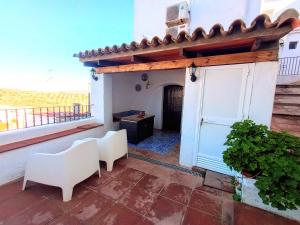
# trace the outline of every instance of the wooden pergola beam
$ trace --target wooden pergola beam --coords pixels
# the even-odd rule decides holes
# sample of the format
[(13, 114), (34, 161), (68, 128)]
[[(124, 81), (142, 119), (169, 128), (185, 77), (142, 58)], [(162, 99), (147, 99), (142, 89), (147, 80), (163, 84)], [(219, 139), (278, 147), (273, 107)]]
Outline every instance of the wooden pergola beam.
[(204, 66), (210, 66), (232, 64), (251, 63), (256, 62), (273, 61), (277, 61), (278, 57), (278, 50), (270, 50), (266, 51), (260, 51), (241, 53), (221, 55), (215, 56), (201, 57), (184, 59), (174, 60), (169, 60), (157, 62), (142, 63), (114, 66), (100, 67), (96, 68), (96, 73), (100, 74), (105, 73), (116, 73), (127, 72), (146, 71), (159, 70), (180, 69), (188, 67), (194, 62), (197, 67)]
[(146, 58), (141, 56), (132, 55), (131, 58), (130, 62), (131, 61), (133, 63), (144, 63), (150, 61)]

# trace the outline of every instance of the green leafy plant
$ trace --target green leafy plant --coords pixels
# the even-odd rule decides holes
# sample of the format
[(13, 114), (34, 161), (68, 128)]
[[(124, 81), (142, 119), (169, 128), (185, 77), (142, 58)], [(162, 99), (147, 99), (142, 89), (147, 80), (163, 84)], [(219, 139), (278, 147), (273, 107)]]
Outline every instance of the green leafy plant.
[(266, 141), (268, 128), (263, 125), (256, 125), (253, 121), (249, 120), (243, 120), (245, 121), (234, 123), (232, 129), (230, 133), (227, 137), (226, 145), (228, 146), (227, 150), (223, 153), (223, 157), (224, 161), (230, 168), (235, 170), (239, 172), (246, 171), (256, 175), (259, 171), (258, 161), (255, 159), (265, 151), (264, 144)]
[(269, 131), (266, 126), (256, 124), (250, 120), (247, 120), (233, 124), (231, 133), (228, 136), (225, 145), (229, 146), (223, 155), (224, 161), (230, 168), (239, 172), (246, 171), (256, 175), (257, 180), (255, 184), (259, 191), (259, 195), (265, 204), (270, 204), (280, 210), (291, 209), (296, 209), (300, 204), (300, 138), (288, 134), (284, 132), (279, 132)]
[(278, 132), (269, 131), (268, 137), (268, 141), (266, 145), (266, 153), (262, 155), (257, 159), (259, 163), (262, 173), (258, 176), (255, 184), (259, 191), (259, 195), (265, 204), (270, 204), (280, 210), (289, 209), (296, 209), (300, 204), (300, 162), (299, 164), (300, 156), (300, 138), (288, 134), (283, 132), (278, 133)]
[(232, 178), (231, 183), (234, 187), (234, 193), (232, 197), (233, 197), (233, 200), (240, 202), (241, 200), (241, 184), (238, 179), (239, 178), (233, 177)]

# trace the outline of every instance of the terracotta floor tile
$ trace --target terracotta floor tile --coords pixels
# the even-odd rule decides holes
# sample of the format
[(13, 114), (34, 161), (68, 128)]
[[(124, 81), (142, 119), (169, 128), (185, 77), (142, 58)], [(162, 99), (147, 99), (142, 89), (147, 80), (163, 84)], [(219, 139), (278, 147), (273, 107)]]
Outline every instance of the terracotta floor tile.
[(234, 219), (234, 225), (299, 225), (299, 223), (295, 221), (290, 220), (283, 217), (278, 216), (274, 214), (269, 213), (266, 211), (240, 203), (235, 202)]
[(162, 178), (166, 180), (170, 177), (173, 172), (174, 174), (174, 170), (172, 169), (171, 169), (157, 165), (154, 165), (152, 169), (148, 172), (148, 174), (153, 175), (157, 177), (158, 177)]
[(106, 164), (105, 162), (102, 162), (100, 163), (101, 169), (100, 168), (101, 171), (102, 176), (104, 174), (112, 177), (116, 177), (121, 173), (127, 168), (123, 163), (120, 163), (123, 161), (117, 160), (114, 163), (114, 165), (112, 171), (107, 171)]
[(14, 216), (10, 219), (4, 224), (11, 225), (33, 225), (31, 224), (38, 225), (42, 225), (47, 224), (52, 220), (57, 217), (63, 214), (63, 211), (57, 206), (53, 204), (49, 201), (45, 200), (27, 209), (20, 214)]
[(149, 173), (149, 171), (151, 171), (154, 166), (153, 164), (142, 160), (140, 160), (133, 158), (130, 157), (126, 162), (126, 164), (125, 164), (127, 167), (136, 169), (145, 173)]
[(104, 213), (108, 210), (113, 206), (114, 202), (97, 193), (93, 192), (91, 192), (70, 211), (70, 215), (79, 220), (83, 223), (90, 224), (92, 224), (99, 215)]
[(140, 221), (139, 221), (137, 225), (155, 225), (153, 222), (145, 218), (146, 219), (144, 219)]
[(32, 193), (24, 191), (17, 194), (13, 197), (8, 199), (7, 200), (0, 203), (0, 224), (6, 224), (3, 222), (14, 216), (20, 213), (26, 209), (44, 200), (45, 200), (45, 198), (35, 194), (36, 193)]
[(49, 198), (50, 196), (61, 192), (61, 188), (53, 186), (41, 184), (39, 183), (28, 181), (26, 187), (25, 191), (27, 192), (34, 193), (37, 195), (43, 196)]
[(84, 181), (79, 184), (93, 189), (98, 189), (99, 187), (104, 185), (113, 179), (113, 178), (109, 176), (106, 174), (101, 174), (101, 177), (99, 178), (98, 174), (94, 174), (94, 175)]
[(81, 185), (76, 185), (73, 190), (72, 200), (71, 198), (71, 200), (67, 202), (63, 202), (62, 193), (61, 191), (56, 193), (50, 197), (50, 199), (53, 203), (58, 205), (66, 212), (70, 210), (82, 201), (84, 201), (84, 198), (93, 191)]
[(168, 185), (167, 185), (161, 193), (160, 195), (161, 195), (168, 198), (183, 204), (188, 204), (191, 195), (192, 189), (188, 187), (182, 185), (180, 184), (172, 183)]
[(123, 171), (123, 172), (118, 175), (118, 179), (133, 183), (135, 184), (136, 183), (146, 174), (138, 170), (132, 168), (128, 168)]
[(223, 197), (222, 205), (221, 220), (223, 225), (233, 225), (234, 219), (234, 209), (235, 201), (231, 199), (232, 200), (224, 199)]
[(221, 222), (215, 217), (200, 211), (195, 210), (191, 208), (187, 208), (182, 225), (221, 225)]
[(123, 195), (130, 189), (131, 185), (131, 183), (122, 180), (114, 179), (113, 180), (109, 182), (104, 186), (102, 186), (99, 190), (99, 192), (115, 200), (119, 199), (122, 195)]
[(151, 155), (153, 152), (142, 149), (141, 149), (134, 147), (128, 146), (128, 148), (129, 152), (133, 152), (132, 153), (148, 157), (151, 156)]
[(159, 196), (155, 201), (146, 217), (155, 224), (166, 225), (180, 225), (186, 208), (186, 206), (170, 200), (161, 196)]
[(180, 171), (174, 171), (169, 178), (168, 182), (171, 183), (176, 183), (187, 186), (193, 189), (194, 188), (198, 186), (203, 183), (203, 178), (199, 176), (195, 176), (191, 174)]
[(211, 171), (207, 171), (205, 176), (204, 185), (228, 192), (233, 193), (233, 187), (231, 183), (231, 177), (227, 175), (226, 175)]
[[(230, 193), (206, 186), (202, 186), (203, 179), (199, 177), (132, 158), (126, 159), (124, 158), (116, 162), (113, 172), (109, 173), (102, 169), (102, 176), (99, 180), (97, 174), (75, 186), (72, 200), (66, 203), (62, 202), (62, 192), (60, 188), (29, 182), (26, 191), (21, 192), (21, 181), (0, 187), (0, 225), (46, 224), (55, 225), (112, 225), (116, 224), (133, 225), (174, 225), (178, 224), (189, 225), (221, 225), (268, 225), (294, 225), (298, 223), (253, 207), (234, 202)], [(229, 177), (221, 177), (225, 182), (229, 181)], [(173, 153), (167, 157), (175, 159)], [(190, 194), (190, 202), (188, 200)]]
[(143, 220), (143, 217), (140, 215), (122, 206), (118, 205), (114, 205), (113, 208), (112, 208), (98, 218), (96, 223), (93, 225), (135, 225), (139, 222)]
[(134, 187), (134, 188), (125, 193), (124, 196), (117, 202), (139, 213), (140, 214), (145, 215), (153, 204), (158, 195), (154, 193), (138, 187)]
[(67, 214), (63, 214), (63, 215), (51, 221), (49, 225), (83, 225), (79, 220)]
[(8, 199), (9, 198), (14, 196), (18, 193), (22, 191), (22, 184), (23, 180), (21, 180), (19, 181), (14, 182), (1, 186), (0, 187), (0, 204), (3, 201)]
[(207, 192), (216, 196), (222, 196), (222, 191), (211, 187), (205, 186), (199, 186), (194, 189), (200, 191), (204, 192)]
[(221, 203), (220, 198), (217, 197), (211, 194), (205, 193), (207, 192), (193, 191), (189, 205), (189, 207), (208, 213), (214, 216), (219, 217), (221, 214)]
[(158, 177), (151, 175), (147, 174), (136, 184), (136, 188), (137, 187), (141, 188), (149, 192), (155, 193), (159, 193), (161, 191), (165, 184), (165, 182), (162, 178), (158, 178)]

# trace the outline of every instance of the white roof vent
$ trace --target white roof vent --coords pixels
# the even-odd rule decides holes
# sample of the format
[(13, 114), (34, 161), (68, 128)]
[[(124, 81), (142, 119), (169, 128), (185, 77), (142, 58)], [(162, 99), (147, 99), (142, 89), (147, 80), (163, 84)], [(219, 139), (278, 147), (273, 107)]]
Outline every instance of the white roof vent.
[(180, 2), (180, 3), (167, 7), (166, 18), (166, 23), (168, 27), (176, 26), (179, 25), (183, 24), (188, 23), (189, 19), (189, 7), (187, 2)]

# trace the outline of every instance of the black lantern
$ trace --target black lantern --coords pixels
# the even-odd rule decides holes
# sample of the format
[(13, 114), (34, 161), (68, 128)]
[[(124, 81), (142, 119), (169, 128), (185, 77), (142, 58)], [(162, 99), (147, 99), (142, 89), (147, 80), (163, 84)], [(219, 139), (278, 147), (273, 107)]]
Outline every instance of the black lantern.
[(90, 71), (92, 77), (94, 81), (98, 81), (98, 77), (94, 74), (96, 74), (96, 71), (93, 67)]
[(196, 72), (196, 68), (197, 68), (195, 64), (194, 63), (194, 62), (190, 65), (189, 70), (190, 74), (191, 78), (190, 78), (192, 82), (194, 82), (198, 79), (197, 78), (195, 74)]

